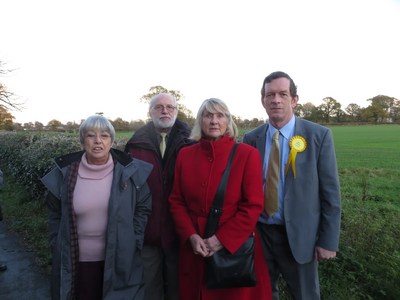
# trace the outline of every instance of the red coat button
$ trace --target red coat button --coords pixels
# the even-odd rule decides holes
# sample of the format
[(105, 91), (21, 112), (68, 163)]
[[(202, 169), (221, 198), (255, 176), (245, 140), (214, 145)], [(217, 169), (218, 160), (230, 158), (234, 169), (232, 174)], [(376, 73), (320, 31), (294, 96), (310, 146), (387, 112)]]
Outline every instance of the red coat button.
[(207, 182), (202, 182), (202, 186), (205, 187), (207, 184)]

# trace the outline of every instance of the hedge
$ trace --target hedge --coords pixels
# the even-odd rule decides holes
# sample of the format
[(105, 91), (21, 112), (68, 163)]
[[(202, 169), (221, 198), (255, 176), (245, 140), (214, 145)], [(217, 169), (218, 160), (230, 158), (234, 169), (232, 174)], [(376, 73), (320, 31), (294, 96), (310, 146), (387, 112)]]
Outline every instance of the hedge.
[[(44, 186), (40, 181), (42, 177), (55, 167), (54, 158), (70, 153), (82, 150), (77, 133), (69, 133), (17, 132), (0, 132), (0, 158), (12, 174), (17, 180), (29, 192), (31, 201), (44, 199), (46, 190)], [(121, 138), (116, 138), (113, 147), (118, 149), (123, 150), (128, 139), (126, 136)]]

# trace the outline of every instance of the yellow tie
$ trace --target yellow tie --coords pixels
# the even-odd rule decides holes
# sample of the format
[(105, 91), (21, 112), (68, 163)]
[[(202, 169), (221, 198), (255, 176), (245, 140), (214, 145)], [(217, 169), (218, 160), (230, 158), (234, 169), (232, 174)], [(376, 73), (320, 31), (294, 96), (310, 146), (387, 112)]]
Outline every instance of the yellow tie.
[(163, 132), (161, 134), (160, 132), (162, 139), (160, 146), (160, 148), (162, 159), (164, 156), (164, 155), (166, 148), (166, 138), (165, 140), (167, 133)]
[(279, 137), (280, 133), (278, 130), (273, 136), (272, 145), (268, 165), (266, 183), (265, 187), (264, 202), (264, 209), (271, 218), (279, 209), (279, 188), (280, 166), (280, 152)]

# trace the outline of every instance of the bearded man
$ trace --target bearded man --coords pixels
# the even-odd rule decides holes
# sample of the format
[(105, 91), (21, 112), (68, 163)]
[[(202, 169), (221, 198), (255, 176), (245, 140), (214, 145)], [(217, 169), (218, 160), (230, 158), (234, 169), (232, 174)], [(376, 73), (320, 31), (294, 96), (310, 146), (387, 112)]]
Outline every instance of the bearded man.
[[(175, 163), (180, 149), (193, 143), (189, 138), (191, 131), (187, 124), (177, 118), (178, 110), (176, 99), (167, 93), (162, 93), (153, 97), (149, 104), (149, 113), (152, 121), (139, 129), (126, 144), (125, 152), (130, 153), (132, 157), (151, 163), (154, 167), (147, 181), (151, 191), (153, 200), (152, 207), (152, 214), (149, 216), (145, 232), (142, 258), (144, 270), (145, 300), (161, 300), (165, 298), (163, 294), (168, 294), (168, 299), (177, 300), (179, 292), (178, 283), (179, 241), (170, 211), (168, 199), (171, 192), (174, 180)], [(165, 286), (167, 290), (163, 291)]]

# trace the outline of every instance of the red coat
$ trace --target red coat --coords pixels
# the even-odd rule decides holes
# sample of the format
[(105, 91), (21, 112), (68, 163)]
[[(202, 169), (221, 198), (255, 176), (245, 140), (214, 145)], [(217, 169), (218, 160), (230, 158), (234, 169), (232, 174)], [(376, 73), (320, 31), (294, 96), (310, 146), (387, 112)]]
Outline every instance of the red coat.
[(233, 254), (254, 230), (256, 234), (255, 263), (257, 282), (257, 287), (251, 288), (239, 288), (206, 290), (206, 279), (204, 275), (205, 261), (203, 257), (194, 254), (188, 238), (194, 233), (203, 236), (210, 208), (229, 157), (230, 151), (235, 143), (228, 135), (214, 143), (202, 139), (199, 144), (182, 149), (178, 156), (175, 172), (175, 182), (169, 200), (171, 204), (171, 211), (181, 243), (179, 272), (180, 300), (193, 300), (200, 299), (200, 294), (202, 300), (220, 300), (227, 299), (234, 300), (255, 299), (260, 300), (272, 298), (268, 269), (256, 228), (256, 223), (263, 208), (264, 197), (263, 192), (261, 159), (258, 150), (245, 144), (240, 144), (236, 152), (231, 169), (218, 231), (216, 235), (220, 242)]

